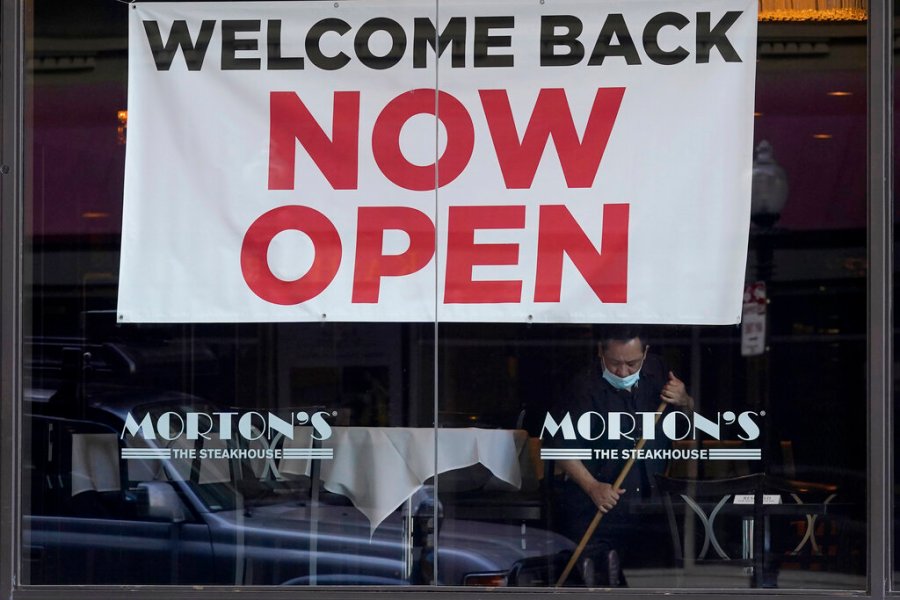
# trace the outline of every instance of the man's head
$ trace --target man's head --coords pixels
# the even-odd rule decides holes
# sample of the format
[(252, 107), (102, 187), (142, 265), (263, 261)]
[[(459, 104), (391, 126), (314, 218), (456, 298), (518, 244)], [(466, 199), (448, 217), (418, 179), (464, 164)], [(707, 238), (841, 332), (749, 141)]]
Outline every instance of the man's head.
[(639, 328), (628, 325), (609, 326), (601, 332), (598, 351), (605, 369), (617, 377), (624, 378), (637, 373), (642, 367), (648, 346), (644, 342)]

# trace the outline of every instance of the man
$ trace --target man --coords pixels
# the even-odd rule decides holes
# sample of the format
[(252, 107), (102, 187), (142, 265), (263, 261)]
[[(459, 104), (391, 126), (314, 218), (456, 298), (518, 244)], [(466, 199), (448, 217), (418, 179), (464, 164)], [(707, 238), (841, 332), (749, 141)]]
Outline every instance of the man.
[[(608, 450), (606, 457), (616, 453), (620, 459), (600, 459), (595, 451), (591, 460), (562, 460), (557, 464), (567, 476), (560, 503), (559, 520), (564, 534), (578, 543), (598, 510), (604, 514), (603, 520), (589, 543), (578, 568), (587, 585), (625, 585), (619, 562), (636, 563), (637, 548), (643, 543), (659, 544), (658, 537), (640, 529), (641, 522), (628, 509), (627, 502), (649, 497), (653, 492), (654, 474), (663, 472), (667, 464), (662, 460), (637, 460), (620, 488), (611, 486), (625, 465), (623, 450), (633, 448), (644, 433), (641, 429), (643, 419), (636, 416), (633, 421), (636, 426), (629, 439), (610, 440), (607, 430), (598, 440), (590, 442), (591, 450)], [(554, 411), (561, 415), (569, 412), (574, 419), (591, 410), (607, 419), (610, 413), (655, 413), (662, 402), (685, 412), (693, 410), (693, 401), (681, 380), (664, 367), (660, 359), (650, 355), (638, 328), (630, 326), (614, 326), (606, 329), (601, 336), (597, 361), (577, 377)], [(657, 430), (657, 435), (646, 441), (644, 449), (668, 448), (671, 443)], [(633, 420), (625, 418), (629, 430)]]

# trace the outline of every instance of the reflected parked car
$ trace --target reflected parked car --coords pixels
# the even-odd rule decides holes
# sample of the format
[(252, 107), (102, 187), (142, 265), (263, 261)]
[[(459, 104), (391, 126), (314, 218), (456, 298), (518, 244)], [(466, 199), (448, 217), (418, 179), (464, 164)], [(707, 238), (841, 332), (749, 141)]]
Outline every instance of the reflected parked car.
[(23, 581), (34, 584), (404, 585), (408, 584), (487, 585), (543, 585), (552, 580), (574, 545), (566, 538), (538, 528), (498, 523), (456, 520), (449, 526), (425, 488), (405, 510), (396, 510), (372, 532), (369, 521), (344, 497), (319, 490), (313, 460), (307, 472), (280, 472), (275, 461), (244, 456), (229, 457), (229, 450), (254, 448), (232, 430), (208, 428), (194, 440), (128, 436), (143, 416), (210, 414), (223, 410), (197, 397), (175, 392), (138, 391), (132, 387), (72, 385), (50, 394), (33, 393), (27, 404), (26, 430), (31, 441), (24, 479), (32, 491), (23, 511)]

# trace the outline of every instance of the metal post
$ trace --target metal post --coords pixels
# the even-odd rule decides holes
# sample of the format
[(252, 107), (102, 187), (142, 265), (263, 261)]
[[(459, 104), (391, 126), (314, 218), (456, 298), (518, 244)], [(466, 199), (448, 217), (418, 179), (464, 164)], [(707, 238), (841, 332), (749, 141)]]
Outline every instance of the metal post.
[(0, 37), (3, 41), (0, 57), (0, 86), (2, 90), (2, 121), (0, 131), (0, 226), (0, 337), (3, 341), (0, 351), (0, 421), (2, 428), (0, 441), (0, 512), (4, 517), (0, 522), (0, 583), (4, 597), (11, 597), (12, 591), (19, 582), (15, 558), (21, 547), (18, 523), (20, 492), (18, 477), (20, 431), (18, 426), (22, 394), (21, 368), (23, 348), (21, 299), (22, 295), (23, 193), (23, 88), (24, 50), (22, 25), (25, 3), (18, 0), (3, 0), (0, 10)]
[(869, 159), (868, 188), (868, 368), (869, 450), (868, 497), (868, 589), (874, 598), (882, 597), (892, 587), (890, 577), (893, 570), (892, 544), (893, 510), (892, 458), (896, 442), (891, 435), (893, 391), (892, 386), (893, 365), (892, 352), (892, 225), (893, 221), (891, 152), (894, 122), (892, 112), (893, 44), (891, 2), (868, 2), (868, 155)]

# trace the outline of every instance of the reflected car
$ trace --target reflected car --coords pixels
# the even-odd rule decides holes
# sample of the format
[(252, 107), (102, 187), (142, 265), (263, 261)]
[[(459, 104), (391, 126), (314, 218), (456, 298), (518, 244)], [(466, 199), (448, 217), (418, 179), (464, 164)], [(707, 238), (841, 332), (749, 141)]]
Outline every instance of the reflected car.
[[(248, 448), (239, 438), (214, 431), (184, 445), (159, 439), (136, 445), (124, 435), (128, 414), (155, 415), (222, 411), (199, 398), (177, 392), (137, 391), (131, 387), (70, 385), (52, 394), (34, 393), (27, 403), (25, 481), (31, 488), (23, 509), (23, 583), (39, 585), (81, 584), (282, 585), (548, 585), (571, 553), (573, 542), (553, 532), (521, 524), (443, 519), (440, 505), (424, 487), (405, 510), (396, 510), (372, 532), (367, 518), (344, 497), (320, 489), (314, 473), (281, 473), (271, 461), (248, 458), (205, 458), (202, 450)], [(193, 448), (194, 452), (169, 452)]]

